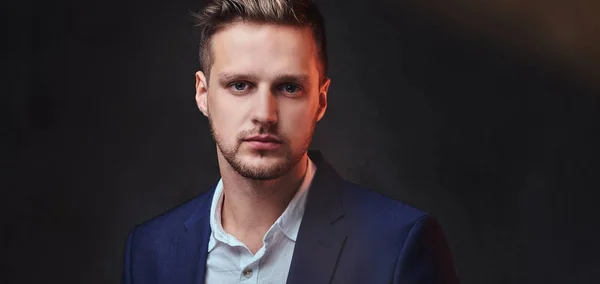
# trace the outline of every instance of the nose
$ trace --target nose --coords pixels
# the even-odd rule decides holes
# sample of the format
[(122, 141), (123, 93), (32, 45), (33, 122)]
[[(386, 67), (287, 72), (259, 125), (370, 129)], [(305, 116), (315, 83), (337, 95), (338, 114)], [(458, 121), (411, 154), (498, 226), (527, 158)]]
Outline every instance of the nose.
[(252, 116), (252, 120), (255, 124), (270, 125), (274, 124), (278, 121), (277, 114), (277, 99), (274, 95), (271, 90), (266, 88), (263, 90), (261, 90), (255, 94), (254, 106)]

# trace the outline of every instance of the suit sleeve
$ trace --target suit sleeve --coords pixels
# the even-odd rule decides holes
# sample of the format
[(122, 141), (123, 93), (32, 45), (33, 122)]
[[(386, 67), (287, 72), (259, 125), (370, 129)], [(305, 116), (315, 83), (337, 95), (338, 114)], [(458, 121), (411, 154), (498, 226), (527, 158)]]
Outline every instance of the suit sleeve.
[(396, 284), (459, 284), (460, 282), (456, 272), (450, 248), (442, 229), (438, 222), (431, 216), (425, 215), (418, 220), (410, 231), (406, 240), (400, 252), (396, 265), (393, 283)]
[(131, 249), (132, 245), (133, 233), (135, 229), (132, 229), (128, 236), (124, 247), (123, 260), (123, 265), (121, 277), (121, 284), (131, 284), (133, 283), (131, 275), (131, 269), (132, 265), (131, 256)]

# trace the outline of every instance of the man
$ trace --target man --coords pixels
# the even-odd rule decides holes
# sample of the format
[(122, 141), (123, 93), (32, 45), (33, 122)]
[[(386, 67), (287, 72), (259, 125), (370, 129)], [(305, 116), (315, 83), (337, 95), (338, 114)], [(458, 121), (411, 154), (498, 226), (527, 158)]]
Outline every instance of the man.
[(202, 34), (200, 48), (202, 71), (196, 73), (196, 99), (199, 109), (208, 119), (216, 146), (221, 179), (208, 191), (180, 206), (133, 229), (126, 243), (122, 283), (159, 283), (297, 283), (458, 283), (450, 251), (441, 229), (434, 219), (421, 211), (368, 190), (341, 178), (320, 152), (308, 150), (316, 124), (325, 114), (330, 81), (327, 77), (326, 42), (322, 19), (316, 7), (307, 0), (216, 0), (208, 2), (198, 16)]

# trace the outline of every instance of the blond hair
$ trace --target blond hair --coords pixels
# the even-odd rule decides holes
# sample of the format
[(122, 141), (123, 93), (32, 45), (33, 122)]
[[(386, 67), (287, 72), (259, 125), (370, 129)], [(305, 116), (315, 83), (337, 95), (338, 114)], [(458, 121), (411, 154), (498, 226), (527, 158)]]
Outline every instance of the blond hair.
[(322, 80), (326, 78), (327, 68), (327, 56), (325, 32), (323, 18), (317, 7), (309, 0), (207, 0), (204, 6), (199, 12), (194, 15), (201, 30), (201, 35), (199, 50), (199, 54), (201, 69), (208, 77), (213, 61), (213, 54), (210, 48), (210, 43), (213, 35), (225, 26), (232, 23), (242, 21), (257, 23), (263, 23), (287, 25), (301, 27), (306, 27), (311, 29), (317, 48), (317, 54), (320, 61), (320, 71)]

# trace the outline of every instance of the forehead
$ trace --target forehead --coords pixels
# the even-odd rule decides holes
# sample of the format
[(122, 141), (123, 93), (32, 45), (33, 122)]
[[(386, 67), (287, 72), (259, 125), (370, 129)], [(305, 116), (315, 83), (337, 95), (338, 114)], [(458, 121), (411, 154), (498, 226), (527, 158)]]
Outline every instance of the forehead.
[(310, 29), (285, 25), (237, 22), (229, 25), (216, 33), (211, 41), (212, 65), (211, 71), (235, 72), (271, 74), (290, 73), (303, 73), (310, 75), (317, 71), (317, 48)]

